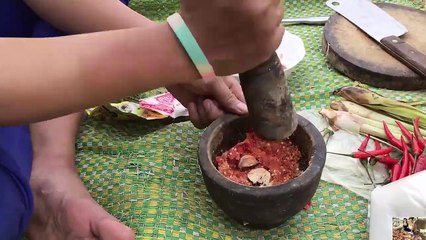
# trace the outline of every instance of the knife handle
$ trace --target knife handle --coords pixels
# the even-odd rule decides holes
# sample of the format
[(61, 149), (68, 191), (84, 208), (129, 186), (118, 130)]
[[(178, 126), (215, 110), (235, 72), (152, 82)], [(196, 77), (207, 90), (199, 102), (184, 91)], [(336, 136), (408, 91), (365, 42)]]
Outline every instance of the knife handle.
[(385, 50), (390, 54), (406, 65), (408, 67), (420, 75), (421, 77), (426, 78), (426, 55), (420, 52), (410, 45), (398, 37), (394, 36), (390, 36), (382, 39), (381, 42), (383, 45)]

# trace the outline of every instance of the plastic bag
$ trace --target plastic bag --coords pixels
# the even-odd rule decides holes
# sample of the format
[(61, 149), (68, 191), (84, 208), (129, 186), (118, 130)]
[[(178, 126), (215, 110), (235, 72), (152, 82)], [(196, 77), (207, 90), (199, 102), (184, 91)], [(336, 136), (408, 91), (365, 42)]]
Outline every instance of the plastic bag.
[(108, 120), (112, 119), (119, 120), (133, 120), (137, 119), (156, 120), (169, 118), (188, 117), (188, 111), (171, 93), (167, 92), (158, 95), (142, 99), (136, 102), (130, 101), (124, 101), (116, 103), (111, 103), (86, 110), (86, 113), (92, 118), (104, 120)]
[[(426, 188), (424, 184), (426, 181), (426, 171), (422, 171), (399, 180), (384, 186), (380, 186), (373, 190), (371, 194), (370, 208), (369, 237), (370, 240), (392, 239), (393, 221), (392, 223), (393, 218), (426, 217)], [(425, 231), (426, 229), (422, 229), (421, 231)]]

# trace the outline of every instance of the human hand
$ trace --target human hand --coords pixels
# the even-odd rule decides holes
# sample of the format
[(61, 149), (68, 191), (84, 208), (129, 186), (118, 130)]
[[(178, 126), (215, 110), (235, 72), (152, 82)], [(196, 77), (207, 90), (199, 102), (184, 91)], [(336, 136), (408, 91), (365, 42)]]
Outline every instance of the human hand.
[(75, 142), (83, 114), (75, 113), (63, 117), (36, 123), (30, 125), (33, 153), (33, 158), (30, 182), (34, 200), (34, 212), (27, 231), (27, 239), (87, 239), (110, 240), (135, 240), (135, 233), (100, 206), (91, 196), (81, 179), (75, 165)]
[(284, 28), (281, 24), (283, 12), (282, 0), (181, 0), (181, 7), (180, 14), (186, 23), (202, 49), (217, 75), (223, 76), (246, 71), (267, 60), (274, 52), (278, 47), (282, 39), (284, 32)]
[(220, 77), (207, 81), (200, 79), (195, 81), (191, 84), (179, 85), (175, 85), (167, 88), (188, 110), (190, 119), (194, 126), (201, 129), (209, 125), (213, 121), (227, 112), (243, 115), (248, 113), (248, 112), (243, 93), (240, 85), (235, 77), (230, 76), (226, 77)]
[[(56, 166), (49, 168), (33, 170), (31, 178), (31, 185), (35, 201), (34, 213), (27, 231), (27, 236), (30, 240), (47, 239), (87, 239), (110, 240), (135, 240), (135, 233), (128, 227), (111, 215), (96, 202), (85, 187), (76, 170), (72, 167)], [(53, 162), (63, 160), (52, 158)]]

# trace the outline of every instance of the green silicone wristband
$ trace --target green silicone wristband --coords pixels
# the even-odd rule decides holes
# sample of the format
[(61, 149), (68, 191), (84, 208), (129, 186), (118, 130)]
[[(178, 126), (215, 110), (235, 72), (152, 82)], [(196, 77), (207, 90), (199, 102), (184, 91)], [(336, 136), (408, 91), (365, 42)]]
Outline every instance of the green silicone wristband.
[(194, 37), (182, 18), (179, 13), (175, 13), (167, 18), (167, 21), (170, 26), (183, 47), (193, 63), (204, 80), (212, 79), (216, 77), (213, 67), (211, 66), (202, 50)]

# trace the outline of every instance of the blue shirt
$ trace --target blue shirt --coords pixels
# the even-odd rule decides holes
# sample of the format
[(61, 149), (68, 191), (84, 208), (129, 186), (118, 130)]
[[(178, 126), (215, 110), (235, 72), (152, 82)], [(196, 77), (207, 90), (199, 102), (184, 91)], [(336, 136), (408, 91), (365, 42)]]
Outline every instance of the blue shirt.
[[(28, 126), (0, 127), (0, 230), (0, 239), (9, 240), (21, 239), (30, 221), (33, 209), (33, 196), (29, 185), (32, 163), (32, 148), (29, 130)], [(63, 35), (62, 33), (43, 21), (21, 0), (0, 0), (0, 37), (42, 37)]]
[(26, 228), (31, 216), (33, 208), (33, 199), (29, 183), (31, 170), (32, 149), (28, 127), (23, 126), (21, 127), (0, 127), (0, 190), (1, 194), (0, 199), (0, 238), (6, 240), (19, 239), (22, 235)]
[(36, 23), (39, 19), (35, 13), (21, 0), (0, 0), (0, 37), (31, 37), (33, 34), (33, 30)]

